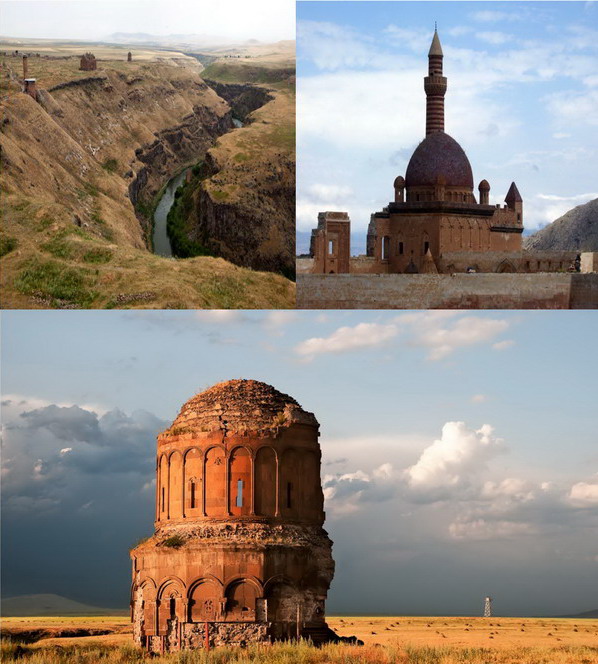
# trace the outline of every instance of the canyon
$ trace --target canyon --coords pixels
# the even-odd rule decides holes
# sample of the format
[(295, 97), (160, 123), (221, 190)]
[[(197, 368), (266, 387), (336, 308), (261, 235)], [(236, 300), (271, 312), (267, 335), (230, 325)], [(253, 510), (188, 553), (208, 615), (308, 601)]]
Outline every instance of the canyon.
[[(268, 145), (247, 156), (253, 170), (251, 178), (240, 177), (244, 159), (237, 156), (245, 143), (251, 144), (256, 134), (294, 130), (294, 87), (285, 79), (268, 84), (234, 83), (227, 99), (218, 81), (206, 82), (199, 59), (177, 52), (147, 52), (130, 62), (115, 56), (112, 49), (105, 59), (99, 52), (97, 71), (78, 71), (79, 59), (68, 55), (43, 55), (29, 58), (29, 73), (37, 78), (37, 98), (21, 93), (21, 56), (7, 53), (1, 57), (3, 120), (0, 135), (2, 175), (2, 308), (235, 308), (284, 308), (294, 306), (294, 284), (281, 275), (293, 252), (294, 196), (294, 142), (275, 152)], [(205, 163), (197, 204), (189, 224), (189, 235), (201, 237), (210, 254), (179, 260), (163, 258), (152, 253), (152, 216), (166, 184), (184, 169)], [(235, 67), (235, 75), (278, 68), (253, 59), (249, 68)], [(283, 205), (276, 187), (261, 189), (272, 177), (272, 170), (282, 173)], [(230, 76), (227, 66), (214, 62), (216, 76)], [(232, 119), (237, 113), (247, 121), (247, 126), (237, 130)], [(268, 219), (257, 203), (272, 200)]]

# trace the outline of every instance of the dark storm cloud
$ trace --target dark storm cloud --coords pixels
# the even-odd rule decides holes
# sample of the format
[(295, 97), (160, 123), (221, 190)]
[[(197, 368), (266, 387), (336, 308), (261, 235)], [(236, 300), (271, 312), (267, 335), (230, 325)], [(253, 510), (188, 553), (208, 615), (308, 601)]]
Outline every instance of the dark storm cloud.
[(2, 472), (4, 591), (5, 596), (41, 592), (51, 592), (88, 602), (121, 607), (127, 602), (129, 566), (127, 558), (128, 547), (138, 538), (150, 533), (153, 513), (156, 434), (168, 424), (145, 410), (127, 414), (117, 409), (101, 414), (88, 408), (51, 404), (35, 408), (35, 404), (12, 402), (5, 404)]

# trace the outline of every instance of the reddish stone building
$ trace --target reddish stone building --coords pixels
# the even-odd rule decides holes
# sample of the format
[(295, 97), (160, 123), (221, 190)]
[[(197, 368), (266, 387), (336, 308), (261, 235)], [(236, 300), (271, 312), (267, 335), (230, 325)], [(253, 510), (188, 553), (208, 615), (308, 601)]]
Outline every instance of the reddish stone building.
[[(435, 31), (428, 56), (428, 75), (423, 79), (426, 98), (426, 136), (413, 153), (404, 176), (398, 175), (394, 181), (394, 200), (381, 211), (373, 214), (368, 228), (367, 253), (375, 261), (366, 268), (370, 273), (409, 273), (442, 271), (448, 261), (442, 259), (454, 252), (468, 252), (481, 264), (480, 254), (496, 252), (520, 252), (522, 247), (523, 216), (522, 199), (514, 182), (510, 186), (503, 207), (488, 204), (490, 185), (484, 179), (478, 185), (479, 201), (475, 196), (472, 168), (464, 151), (458, 143), (444, 131), (444, 98), (447, 88), (447, 78), (443, 76), (443, 55), (439, 37)], [(313, 245), (313, 273), (325, 273), (335, 244), (320, 242)], [(327, 226), (332, 222), (327, 219), (313, 232), (319, 236), (328, 233)], [(334, 256), (336, 262), (350, 264), (350, 252)]]
[(334, 570), (330, 540), (322, 526), (325, 518), (320, 473), (319, 425), (312, 413), (304, 411), (294, 399), (259, 381), (233, 380), (216, 385), (188, 400), (171, 426), (157, 437), (155, 534), (132, 550), (133, 576), (131, 603), (135, 642), (153, 652), (229, 644), (242, 645), (246, 643), (303, 637), (319, 642), (335, 636), (325, 623), (325, 601)]
[(88, 52), (81, 56), (80, 63), (80, 70), (87, 71), (93, 71), (97, 69), (97, 62), (95, 57), (92, 53)]

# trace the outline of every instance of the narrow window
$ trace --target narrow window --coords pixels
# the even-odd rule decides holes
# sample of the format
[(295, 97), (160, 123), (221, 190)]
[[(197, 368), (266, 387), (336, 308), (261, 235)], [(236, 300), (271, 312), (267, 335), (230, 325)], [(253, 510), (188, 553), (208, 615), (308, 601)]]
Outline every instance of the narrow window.
[(429, 248), (429, 243), (430, 242), (426, 241), (424, 243), (424, 255), (426, 254)]
[(402, 255), (404, 254), (404, 244), (401, 240), (401, 242), (399, 242), (399, 254)]
[(161, 511), (164, 511), (165, 501), (165, 489), (163, 486), (161, 496)]
[(174, 597), (170, 597), (170, 604), (169, 608), (170, 612), (170, 618), (171, 620), (175, 618), (176, 616), (176, 601)]
[(333, 240), (329, 240), (328, 247), (328, 251), (329, 255), (333, 255), (334, 251), (334, 242)]
[(243, 505), (243, 480), (239, 479), (237, 483), (236, 507), (242, 507)]
[(287, 486), (287, 494), (286, 498), (287, 508), (291, 508), (292, 506), (292, 483), (288, 481)]
[(420, 196), (418, 193), (416, 196), (416, 201), (419, 201), (420, 200)]
[(517, 215), (517, 221), (521, 221), (521, 215), (519, 212)]
[(389, 249), (390, 239), (387, 235), (382, 238), (382, 260), (388, 260), (389, 254)]
[(195, 509), (196, 505), (196, 486), (194, 481), (193, 480), (190, 484), (190, 507)]

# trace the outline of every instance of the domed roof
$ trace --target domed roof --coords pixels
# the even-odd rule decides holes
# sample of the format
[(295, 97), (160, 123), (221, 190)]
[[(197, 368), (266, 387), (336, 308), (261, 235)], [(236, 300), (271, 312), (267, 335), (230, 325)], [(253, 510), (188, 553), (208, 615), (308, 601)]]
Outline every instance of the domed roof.
[(479, 183), (478, 188), (481, 191), (488, 191), (490, 190), (490, 186), (487, 180), (485, 179), (484, 179)]
[(294, 423), (318, 424), (313, 414), (303, 410), (296, 400), (265, 383), (253, 380), (237, 379), (219, 383), (194, 396), (183, 405), (179, 414), (166, 433), (174, 434), (225, 430), (230, 433), (256, 432), (289, 426)]
[(400, 175), (395, 178), (395, 179), (393, 184), (394, 188), (403, 187), (405, 186), (405, 179)]
[(435, 132), (430, 134), (418, 145), (409, 162), (406, 173), (406, 184), (407, 188), (415, 186), (435, 186), (438, 176), (444, 176), (447, 186), (455, 186), (468, 188), (473, 190), (473, 176), (471, 166), (465, 152), (455, 140), (444, 132)]

